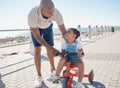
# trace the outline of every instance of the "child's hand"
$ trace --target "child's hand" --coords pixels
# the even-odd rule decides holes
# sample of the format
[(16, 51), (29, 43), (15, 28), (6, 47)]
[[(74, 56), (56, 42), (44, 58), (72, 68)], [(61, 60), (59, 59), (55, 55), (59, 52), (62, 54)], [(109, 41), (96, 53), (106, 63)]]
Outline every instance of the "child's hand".
[(68, 54), (65, 52), (61, 52), (63, 53), (59, 56), (62, 57), (66, 57)]
[(84, 53), (82, 49), (81, 48), (78, 52), (78, 56), (83, 57), (84, 55)]

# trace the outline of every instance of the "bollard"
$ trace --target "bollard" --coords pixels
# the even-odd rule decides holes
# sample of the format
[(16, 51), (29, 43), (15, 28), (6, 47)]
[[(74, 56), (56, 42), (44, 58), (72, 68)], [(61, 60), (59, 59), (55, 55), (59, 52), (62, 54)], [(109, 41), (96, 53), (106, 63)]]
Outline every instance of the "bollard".
[(81, 25), (78, 25), (78, 29), (80, 33), (79, 41), (80, 40), (81, 42), (81, 33), (82, 35), (81, 30)]
[(108, 24), (108, 34), (110, 32), (110, 28)]
[(106, 29), (107, 29), (105, 24), (104, 31), (106, 35)]
[(95, 35), (97, 36), (98, 30), (98, 26), (97, 24), (94, 30)]
[(103, 36), (103, 29), (104, 31), (102, 24), (101, 26), (101, 33)]
[(88, 28), (88, 37), (91, 38), (91, 25), (89, 25)]

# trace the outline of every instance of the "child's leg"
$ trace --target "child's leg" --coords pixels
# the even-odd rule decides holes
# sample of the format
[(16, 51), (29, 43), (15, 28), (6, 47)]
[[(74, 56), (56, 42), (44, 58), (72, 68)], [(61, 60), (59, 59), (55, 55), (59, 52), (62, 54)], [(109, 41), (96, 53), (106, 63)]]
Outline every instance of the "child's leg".
[(74, 63), (74, 66), (78, 67), (79, 71), (78, 78), (78, 82), (82, 82), (83, 77), (84, 73), (84, 63), (82, 61), (78, 60), (78, 61)]
[(56, 72), (56, 76), (59, 76), (63, 68), (63, 67), (67, 60), (66, 58), (61, 58), (58, 64)]

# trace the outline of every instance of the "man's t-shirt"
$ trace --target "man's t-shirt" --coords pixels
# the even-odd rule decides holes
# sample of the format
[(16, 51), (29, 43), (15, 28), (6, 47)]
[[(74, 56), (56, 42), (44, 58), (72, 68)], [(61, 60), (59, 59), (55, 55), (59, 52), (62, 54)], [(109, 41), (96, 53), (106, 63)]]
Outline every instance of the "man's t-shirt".
[(58, 10), (56, 9), (55, 8), (54, 15), (53, 16), (47, 19), (44, 18), (41, 13), (40, 8), (41, 7), (37, 6), (33, 8), (30, 12), (28, 16), (28, 25), (32, 28), (39, 28), (44, 29), (48, 27), (49, 27), (52, 22), (53, 21), (57, 21), (55, 22), (59, 25), (62, 25), (63, 24), (63, 20), (62, 16)]

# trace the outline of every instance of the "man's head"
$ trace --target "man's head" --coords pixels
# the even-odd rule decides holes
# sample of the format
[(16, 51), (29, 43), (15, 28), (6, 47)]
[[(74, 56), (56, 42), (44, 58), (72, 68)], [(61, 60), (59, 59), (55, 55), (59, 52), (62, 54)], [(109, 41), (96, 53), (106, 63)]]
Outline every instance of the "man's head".
[(46, 17), (49, 18), (54, 15), (54, 3), (50, 0), (41, 0), (40, 5), (41, 14)]

